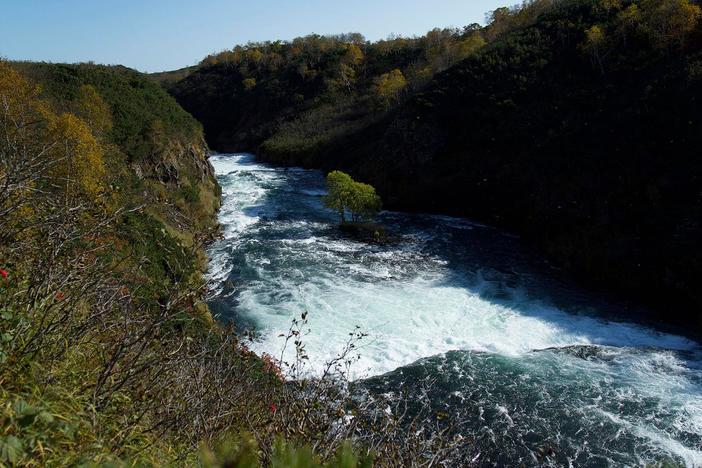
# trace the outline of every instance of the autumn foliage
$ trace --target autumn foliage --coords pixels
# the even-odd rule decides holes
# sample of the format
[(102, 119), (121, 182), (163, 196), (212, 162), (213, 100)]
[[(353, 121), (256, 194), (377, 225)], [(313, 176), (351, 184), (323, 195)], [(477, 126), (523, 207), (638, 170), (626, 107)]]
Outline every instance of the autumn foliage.
[[(266, 466), (292, 459), (311, 467), (403, 466), (422, 456), (461, 455), (458, 444), (442, 436), (450, 425), (408, 436), (404, 425), (418, 424), (419, 418), (404, 418), (401, 399), (378, 402), (352, 399), (344, 371), (352, 360), (353, 343), (339, 353), (322, 379), (307, 378), (300, 330), (305, 321), (295, 322), (287, 338), (295, 343), (298, 359), (293, 363), (251, 353), (233, 327), (214, 322), (206, 303), (207, 285), (203, 277), (203, 245), (217, 233), (212, 228), (217, 195), (210, 165), (198, 150), (202, 135), (190, 141), (193, 122), (178, 123), (182, 112), (158, 87), (150, 88), (155, 94), (130, 111), (144, 118), (139, 132), (132, 133), (122, 114), (114, 111), (127, 101), (138, 103), (145, 85), (120, 98), (108, 91), (122, 83), (124, 71), (90, 66), (38, 66), (45, 90), (16, 69), (38, 72), (36, 67), (0, 62), (0, 402), (0, 466), (116, 465), (155, 466)], [(73, 82), (66, 94), (65, 82), (52, 80), (51, 76), (68, 74), (96, 84)], [(148, 111), (138, 107), (161, 100), (163, 108)], [(149, 153), (131, 152), (145, 144)], [(148, 81), (129, 72), (130, 79)], [(421, 419), (433, 422), (428, 412)]]

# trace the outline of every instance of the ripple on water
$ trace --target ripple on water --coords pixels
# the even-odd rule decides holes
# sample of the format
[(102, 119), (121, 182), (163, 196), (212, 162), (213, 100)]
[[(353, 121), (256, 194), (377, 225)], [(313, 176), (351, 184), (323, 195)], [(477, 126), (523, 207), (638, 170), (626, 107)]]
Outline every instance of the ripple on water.
[[(480, 463), (489, 465), (542, 464), (592, 466), (641, 464), (670, 456), (691, 466), (702, 465), (702, 358), (698, 344), (687, 339), (630, 323), (604, 321), (589, 312), (614, 307), (564, 284), (543, 266), (543, 262), (522, 250), (517, 240), (470, 221), (447, 217), (383, 213), (383, 222), (403, 236), (400, 242), (387, 246), (372, 246), (342, 238), (333, 227), (334, 216), (322, 209), (323, 179), (316, 171), (274, 169), (256, 163), (247, 155), (218, 155), (212, 160), (224, 191), (220, 218), (226, 237), (210, 247), (210, 279), (213, 285), (213, 307), (224, 315), (256, 328), (259, 337), (252, 349), (278, 355), (283, 344), (278, 335), (287, 331), (292, 319), (308, 311), (310, 334), (304, 337), (311, 360), (311, 373), (337, 354), (357, 325), (369, 335), (359, 349), (360, 357), (352, 376), (370, 391), (385, 392), (412, 388), (424, 375), (439, 379), (432, 397), (436, 407), (470, 414), (470, 434), (481, 454)], [(224, 286), (229, 279), (238, 287)]]

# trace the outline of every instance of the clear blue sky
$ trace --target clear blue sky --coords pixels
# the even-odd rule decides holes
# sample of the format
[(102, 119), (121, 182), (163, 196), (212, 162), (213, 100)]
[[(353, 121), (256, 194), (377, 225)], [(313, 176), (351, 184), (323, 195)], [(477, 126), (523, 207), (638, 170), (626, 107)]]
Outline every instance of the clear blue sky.
[(342, 2), (334, 0), (246, 0), (0, 0), (0, 56), (7, 59), (40, 60), (59, 62), (92, 61), (109, 64), (121, 64), (143, 71), (171, 70), (196, 63), (208, 54), (251, 41), (289, 39), (310, 33), (329, 34), (348, 32), (360, 32), (373, 41), (393, 33), (409, 36), (422, 34), (434, 27), (461, 26), (475, 22), (483, 23), (486, 12), (517, 0), (346, 0)]

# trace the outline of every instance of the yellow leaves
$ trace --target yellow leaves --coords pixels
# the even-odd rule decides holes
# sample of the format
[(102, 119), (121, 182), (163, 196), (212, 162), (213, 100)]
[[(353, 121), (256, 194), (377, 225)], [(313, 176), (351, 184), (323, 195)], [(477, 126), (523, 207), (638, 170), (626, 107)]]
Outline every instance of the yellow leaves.
[(348, 44), (346, 52), (344, 58), (344, 62), (352, 66), (357, 65), (364, 60), (364, 54), (358, 46), (354, 44)]
[(458, 60), (461, 60), (476, 52), (486, 44), (486, 42), (481, 33), (474, 33), (464, 40), (457, 44), (458, 51), (457, 49)]
[(256, 85), (257, 83), (256, 79), (251, 77), (252, 78), (247, 78), (242, 81), (242, 84), (245, 90), (248, 91), (252, 90)]
[(75, 104), (76, 110), (76, 114), (82, 118), (89, 126), (95, 135), (99, 136), (103, 136), (112, 129), (112, 115), (109, 107), (94, 87), (90, 85), (83, 85), (80, 89), (78, 97)]
[(252, 62), (257, 64), (262, 60), (264, 56), (262, 52), (258, 49), (251, 49), (246, 51), (246, 55), (248, 60)]
[(29, 84), (24, 78), (5, 61), (0, 61), (0, 98), (6, 103), (17, 103), (35, 97), (38, 93), (38, 88)]
[(42, 120), (49, 111), (49, 105), (37, 99), (41, 88), (32, 84), (6, 62), (0, 60), (0, 124), (5, 132), (12, 132), (19, 131), (27, 125)]
[(586, 40), (580, 45), (581, 50), (590, 54), (592, 59), (593, 65), (597, 65), (603, 75), (605, 74), (605, 70), (603, 56), (603, 51), (606, 47), (607, 37), (602, 27), (596, 24), (585, 31)]
[(57, 159), (53, 172), (59, 183), (71, 195), (81, 193), (90, 197), (94, 200), (103, 190), (103, 184), (106, 174), (103, 159), (103, 151), (88, 125), (74, 114), (66, 113), (56, 117), (50, 122), (48, 132), (51, 139), (57, 143), (53, 154)]
[(699, 21), (702, 14), (699, 6), (690, 2), (689, 0), (665, 0), (654, 3), (650, 1), (645, 3), (651, 10), (651, 14), (650, 21), (653, 25), (666, 41), (678, 41), (682, 44), (685, 36), (693, 31)]
[(94, 201), (101, 194), (106, 173), (103, 160), (103, 149), (96, 138), (108, 131), (113, 124), (108, 106), (92, 86), (83, 86), (73, 107), (81, 117), (70, 113), (56, 114), (45, 101), (39, 99), (40, 88), (32, 84), (8, 64), (0, 60), (0, 133), (4, 135), (0, 148), (7, 156), (5, 161), (10, 167), (0, 167), (0, 175), (30, 160), (42, 167), (50, 167), (48, 173), (40, 177), (27, 175), (27, 180), (40, 180), (49, 187), (66, 191), (68, 195), (83, 195)]
[(631, 4), (625, 9), (619, 13), (618, 18), (621, 23), (626, 27), (628, 27), (638, 23), (641, 21), (641, 12), (637, 4)]
[(593, 60), (599, 64), (601, 69), (604, 56), (610, 51), (616, 49), (616, 39), (623, 41), (623, 46), (627, 47), (628, 39), (638, 33), (642, 38), (647, 36), (654, 48), (667, 50), (667, 52), (684, 47), (686, 37), (695, 30), (702, 16), (702, 9), (690, 0), (642, 0), (624, 7), (620, 0), (600, 0), (595, 9), (603, 11), (616, 11), (616, 22), (609, 24), (608, 30), (611, 37), (608, 38), (602, 26), (595, 25), (585, 31), (586, 39), (582, 45), (582, 49), (592, 54)]
[(644, 0), (637, 6), (633, 4), (619, 14), (619, 19), (623, 27), (630, 28), (634, 25), (639, 25), (652, 34), (658, 46), (662, 48), (669, 48), (673, 46), (683, 47), (687, 36), (696, 28), (702, 16), (702, 11), (700, 7), (689, 0)]
[(407, 82), (401, 70), (395, 69), (390, 72), (382, 75), (376, 80), (376, 93), (388, 104), (398, 99), (401, 93), (407, 86)]
[(344, 89), (351, 93), (356, 83), (356, 68), (364, 61), (364, 55), (360, 48), (354, 44), (345, 44), (345, 51), (341, 58), (338, 68), (337, 78), (328, 80), (331, 87)]
[(597, 25), (594, 25), (586, 31), (586, 45), (589, 47), (599, 47), (605, 41), (605, 36), (604, 32), (601, 27)]

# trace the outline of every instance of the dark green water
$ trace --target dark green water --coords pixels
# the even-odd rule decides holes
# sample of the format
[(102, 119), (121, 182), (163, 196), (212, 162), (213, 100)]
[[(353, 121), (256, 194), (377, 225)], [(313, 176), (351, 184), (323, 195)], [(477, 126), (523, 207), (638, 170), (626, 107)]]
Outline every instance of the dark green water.
[(218, 155), (212, 159), (225, 195), (220, 217), (226, 238), (211, 247), (212, 308), (222, 317), (257, 332), (253, 350), (279, 355), (283, 343), (278, 334), (286, 332), (292, 319), (308, 311), (310, 334), (304, 337), (311, 360), (309, 371), (314, 372), (336, 355), (358, 325), (368, 336), (359, 348), (360, 358), (351, 373), (371, 392), (420, 392), (420, 382), (435, 380), (430, 396), (434, 409), (467, 416), (464, 432), (474, 443), (477, 466), (636, 466), (668, 458), (690, 466), (702, 466), (702, 351), (696, 342), (625, 321), (609, 322), (600, 317), (617, 315), (618, 305), (576, 288), (539, 257), (525, 249), (517, 238), (463, 219), (384, 212), (380, 220), (401, 238), (389, 246), (372, 246), (343, 238), (334, 225), (334, 216), (322, 208), (323, 178), (317, 171), (275, 168), (256, 163), (251, 155)]

